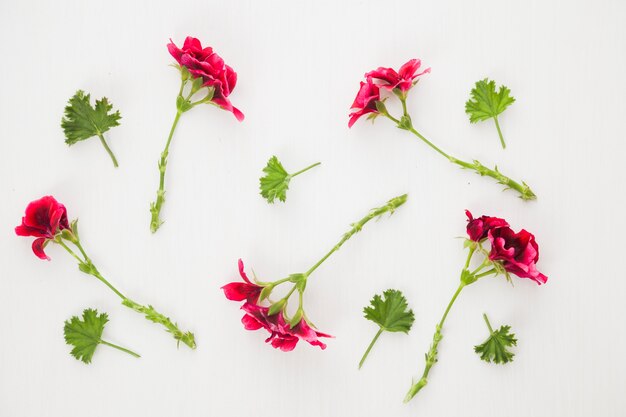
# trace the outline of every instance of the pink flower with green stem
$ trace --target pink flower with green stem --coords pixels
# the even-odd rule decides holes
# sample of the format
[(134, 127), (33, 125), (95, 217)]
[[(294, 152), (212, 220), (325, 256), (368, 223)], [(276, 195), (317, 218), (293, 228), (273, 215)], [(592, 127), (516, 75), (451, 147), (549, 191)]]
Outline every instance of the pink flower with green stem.
[[(275, 281), (266, 282), (258, 281), (252, 282), (244, 271), (243, 262), (239, 260), (239, 272), (243, 282), (232, 282), (222, 287), (226, 298), (233, 301), (245, 301), (241, 308), (245, 313), (241, 320), (246, 330), (254, 330), (265, 329), (269, 334), (266, 342), (283, 351), (290, 351), (294, 349), (299, 341), (303, 340), (312, 345), (325, 349), (326, 345), (319, 339), (333, 337), (325, 333), (318, 331), (306, 315), (304, 307), (304, 295), (308, 280), (315, 270), (355, 234), (361, 231), (366, 223), (387, 213), (393, 214), (395, 210), (406, 202), (407, 194), (390, 199), (384, 206), (371, 210), (368, 215), (352, 225), (351, 229), (343, 235), (342, 239), (324, 256), (304, 273), (296, 273)], [(284, 284), (291, 286), (286, 295), (276, 300), (271, 300), (271, 295), (274, 289)], [(287, 313), (288, 302), (297, 291), (298, 306), (293, 316)]]
[[(414, 128), (412, 120), (407, 108), (406, 101), (409, 92), (417, 83), (422, 75), (430, 72), (430, 68), (419, 72), (421, 64), (420, 60), (410, 60), (397, 72), (390, 68), (381, 67), (365, 74), (366, 82), (361, 82), (356, 98), (351, 107), (352, 111), (349, 116), (348, 126), (352, 127), (359, 118), (367, 114), (369, 120), (374, 120), (379, 116), (383, 116), (389, 119), (399, 128), (410, 132), (443, 157), (462, 168), (471, 170), (482, 176), (489, 176), (508, 189), (516, 190), (522, 200), (535, 200), (536, 196), (527, 184), (523, 182), (519, 183), (504, 175), (496, 168), (490, 169), (477, 160), (467, 162), (456, 158), (447, 153), (425, 137)], [(391, 97), (397, 98), (402, 106), (402, 115), (398, 117), (391, 115), (387, 109), (385, 102), (389, 97), (381, 97), (380, 88), (392, 91)]]
[(182, 342), (194, 350), (196, 345), (193, 333), (180, 330), (177, 324), (168, 317), (160, 313), (151, 305), (143, 305), (136, 302), (126, 296), (109, 282), (100, 272), (87, 254), (81, 242), (78, 232), (78, 220), (68, 222), (67, 211), (64, 205), (60, 203), (52, 196), (45, 196), (28, 204), (25, 214), (22, 219), (22, 223), (15, 228), (15, 232), (18, 236), (35, 237), (32, 246), (32, 250), (37, 257), (44, 260), (51, 260), (43, 250), (50, 243), (59, 245), (71, 255), (78, 263), (78, 267), (81, 272), (93, 276), (105, 285), (121, 299), (124, 306), (144, 315), (147, 320), (160, 324), (176, 339), (178, 343)]
[[(468, 249), (468, 255), (464, 266), (461, 271), (459, 285), (447, 306), (441, 319), (437, 325), (431, 346), (425, 357), (425, 367), (421, 377), (418, 381), (413, 383), (405, 398), (405, 402), (409, 401), (423, 388), (427, 385), (429, 373), (432, 367), (438, 360), (438, 346), (443, 337), (442, 330), (447, 317), (455, 301), (463, 289), (483, 278), (490, 276), (504, 275), (508, 281), (511, 281), (510, 273), (521, 278), (528, 278), (540, 285), (546, 283), (548, 278), (537, 270), (536, 265), (539, 259), (539, 248), (532, 234), (523, 229), (517, 233), (512, 230), (504, 219), (486, 216), (474, 218), (470, 212), (466, 211), (468, 218), (467, 233), (469, 238), (465, 240), (465, 245)], [(474, 269), (470, 268), (474, 255), (480, 255), (480, 264)], [(488, 242), (489, 248), (484, 247)]]
[[(157, 231), (163, 222), (159, 216), (165, 199), (165, 177), (170, 145), (177, 125), (182, 114), (201, 104), (210, 104), (232, 113), (238, 121), (243, 121), (244, 115), (240, 110), (233, 106), (229, 98), (237, 83), (237, 74), (230, 66), (226, 65), (223, 59), (209, 47), (203, 48), (199, 40), (188, 36), (185, 41), (182, 48), (178, 48), (172, 41), (168, 45), (168, 50), (177, 62), (176, 66), (179, 70), (181, 75), (181, 83), (176, 102), (177, 112), (164, 149), (158, 164), (160, 177), (156, 200), (150, 206), (151, 217), (150, 228), (153, 233)], [(194, 101), (196, 94), (204, 96)]]

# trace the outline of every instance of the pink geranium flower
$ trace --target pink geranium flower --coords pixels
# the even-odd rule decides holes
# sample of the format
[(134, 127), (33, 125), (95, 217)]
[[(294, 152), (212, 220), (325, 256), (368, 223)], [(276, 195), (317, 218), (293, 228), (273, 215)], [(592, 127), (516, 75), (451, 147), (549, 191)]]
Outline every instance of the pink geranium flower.
[(360, 82), (360, 89), (351, 107), (354, 111), (350, 114), (350, 118), (348, 126), (349, 128), (362, 116), (369, 113), (378, 113), (376, 102), (380, 100), (380, 92), (378, 86), (370, 82)]
[(246, 300), (247, 302), (256, 303), (258, 300), (260, 294), (264, 287), (251, 282), (248, 278), (244, 270), (244, 264), (240, 258), (238, 262), (239, 273), (244, 282), (232, 282), (221, 287), (227, 299), (234, 301), (242, 301)]
[(41, 259), (46, 260), (51, 260), (44, 252), (44, 247), (48, 240), (53, 239), (59, 231), (70, 228), (65, 206), (57, 201), (53, 196), (45, 196), (28, 204), (25, 215), (22, 219), (22, 224), (15, 228), (15, 233), (19, 236), (31, 236), (36, 237), (32, 244), (32, 249), (35, 255)]
[(170, 53), (180, 65), (186, 67), (190, 74), (195, 78), (202, 77), (204, 86), (213, 87), (215, 91), (211, 101), (225, 110), (232, 112), (239, 121), (243, 121), (244, 117), (242, 112), (233, 106), (228, 97), (235, 88), (237, 81), (237, 74), (230, 66), (226, 65), (223, 59), (209, 47), (202, 48), (201, 42), (198, 39), (188, 36), (185, 40), (182, 48), (178, 48), (171, 40), (167, 46)]
[(314, 346), (318, 346), (322, 349), (326, 348), (325, 344), (318, 339), (323, 337), (327, 338), (332, 336), (315, 330), (311, 328), (306, 319), (302, 318), (298, 324), (292, 328), (285, 320), (282, 311), (272, 315), (267, 314), (270, 308), (247, 302), (241, 307), (246, 314), (241, 318), (245, 329), (254, 331), (262, 328), (268, 331), (271, 335), (265, 340), (275, 348), (284, 351), (292, 351), (296, 346), (299, 340), (303, 340)]
[(397, 72), (391, 68), (380, 67), (365, 74), (368, 83), (374, 83), (374, 79), (378, 81), (378, 85), (389, 90), (398, 89), (404, 93), (411, 89), (418, 77), (426, 73), (430, 73), (431, 69), (427, 68), (419, 73), (418, 71), (421, 66), (421, 60), (417, 59), (411, 59), (400, 68)]
[(491, 250), (489, 256), (490, 260), (500, 262), (507, 271), (521, 278), (530, 278), (538, 284), (543, 284), (547, 282), (548, 277), (538, 271), (535, 265), (539, 259), (539, 247), (535, 240), (534, 235), (523, 229), (518, 233), (507, 227), (491, 229), (488, 233), (488, 238), (491, 244)]
[(487, 238), (488, 232), (493, 229), (503, 227), (507, 227), (510, 225), (503, 219), (495, 217), (483, 216), (474, 219), (469, 209), (464, 212), (468, 218), (467, 231), (470, 240), (477, 242)]

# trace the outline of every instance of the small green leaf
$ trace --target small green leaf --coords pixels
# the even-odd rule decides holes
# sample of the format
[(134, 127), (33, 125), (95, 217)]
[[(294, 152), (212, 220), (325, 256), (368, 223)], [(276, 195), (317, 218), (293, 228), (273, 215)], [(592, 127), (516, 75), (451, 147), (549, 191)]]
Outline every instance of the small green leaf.
[(108, 321), (108, 316), (105, 312), (98, 315), (97, 309), (84, 309), (81, 321), (80, 317), (74, 316), (69, 320), (65, 321), (64, 330), (64, 335), (66, 344), (74, 346), (70, 353), (77, 359), (87, 364), (91, 362), (94, 352), (99, 344), (104, 344), (129, 354), (135, 357), (141, 357), (136, 353), (122, 347), (103, 340), (101, 338), (105, 326)]
[(96, 309), (87, 309), (83, 311), (82, 321), (77, 315), (65, 322), (64, 330), (65, 340), (67, 344), (74, 346), (70, 353), (77, 359), (82, 361), (87, 364), (91, 362), (94, 353), (97, 347), (101, 342), (101, 338), (105, 325), (108, 321), (108, 316), (105, 312), (99, 315)]
[(510, 95), (510, 89), (502, 85), (496, 93), (496, 85), (495, 81), (486, 79), (476, 82), (475, 86), (471, 91), (471, 95), (472, 99), (468, 100), (465, 105), (465, 111), (469, 116), (471, 124), (492, 118), (493, 117), (503, 149), (506, 147), (497, 116), (503, 112), (508, 106), (515, 102), (515, 98)]
[(291, 177), (284, 168), (283, 166), (276, 156), (272, 156), (268, 161), (266, 166), (262, 171), (266, 174), (260, 180), (260, 193), (269, 203), (273, 203), (276, 198), (283, 202), (286, 202), (286, 191), (288, 190)]
[(265, 167), (263, 168), (264, 176), (260, 178), (260, 193), (269, 203), (273, 203), (277, 197), (281, 202), (286, 202), (286, 193), (289, 188), (289, 184), (292, 178), (303, 173), (320, 164), (319, 162), (309, 166), (293, 174), (288, 173), (276, 156), (272, 156), (268, 161)]
[(510, 95), (510, 89), (503, 85), (496, 93), (496, 85), (495, 81), (486, 79), (476, 82), (475, 86), (471, 91), (472, 100), (467, 101), (465, 107), (465, 112), (469, 115), (471, 124), (479, 121), (483, 121), (501, 114), (508, 106), (515, 102), (515, 98)]
[(474, 347), (475, 352), (480, 355), (481, 360), (491, 363), (504, 364), (513, 361), (514, 353), (509, 350), (509, 348), (518, 344), (514, 334), (510, 332), (511, 327), (507, 325), (501, 327), (497, 330), (493, 331), (486, 315), (484, 314), (483, 316), (490, 332), (488, 339), (483, 343)]
[(63, 129), (66, 137), (66, 143), (70, 145), (97, 135), (101, 135), (112, 127), (118, 126), (121, 118), (119, 111), (111, 112), (112, 106), (106, 97), (96, 100), (95, 108), (90, 105), (90, 94), (86, 94), (79, 89), (74, 96), (69, 100), (68, 104), (65, 108), (64, 116), (61, 123)]
[(367, 348), (359, 363), (359, 369), (362, 367), (371, 350), (383, 331), (408, 333), (411, 328), (414, 321), (414, 315), (412, 310), (408, 309), (408, 304), (406, 299), (400, 291), (389, 289), (383, 292), (383, 298), (379, 295), (375, 295), (370, 302), (370, 306), (364, 307), (364, 317), (369, 320), (377, 324), (380, 328)]
[(406, 299), (400, 290), (389, 289), (383, 292), (383, 298), (378, 294), (374, 296), (370, 302), (370, 306), (364, 307), (364, 317), (369, 320), (379, 325), (383, 330), (391, 332), (401, 332), (408, 333), (414, 321), (414, 315), (412, 310), (408, 309), (408, 304)]

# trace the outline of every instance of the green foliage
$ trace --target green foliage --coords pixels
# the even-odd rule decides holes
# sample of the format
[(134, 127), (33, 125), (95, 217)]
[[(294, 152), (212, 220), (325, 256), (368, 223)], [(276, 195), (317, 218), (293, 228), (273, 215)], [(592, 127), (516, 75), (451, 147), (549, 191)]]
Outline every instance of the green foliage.
[(408, 309), (408, 304), (406, 299), (399, 290), (389, 289), (383, 292), (383, 298), (378, 294), (374, 296), (370, 302), (370, 306), (364, 307), (364, 317), (369, 320), (379, 325), (381, 329), (391, 332), (401, 332), (408, 333), (414, 321), (414, 315), (412, 310)]
[(286, 202), (286, 192), (289, 187), (289, 183), (292, 177), (284, 168), (283, 166), (276, 156), (272, 156), (268, 161), (266, 167), (262, 169), (265, 174), (260, 180), (260, 193), (269, 203), (273, 203), (276, 198), (283, 202)]
[(90, 94), (86, 94), (79, 89), (74, 96), (69, 100), (68, 104), (65, 108), (64, 116), (61, 123), (63, 129), (66, 137), (66, 143), (70, 145), (97, 135), (101, 135), (112, 127), (118, 126), (121, 118), (119, 111), (111, 112), (112, 106), (106, 97), (96, 100), (95, 109), (90, 103)]
[(490, 363), (493, 362), (497, 364), (505, 364), (513, 360), (514, 355), (515, 354), (508, 349), (517, 345), (517, 340), (514, 333), (510, 333), (511, 327), (507, 325), (502, 326), (497, 330), (493, 331), (485, 314), (484, 317), (490, 332), (488, 339), (483, 343), (474, 347), (475, 352), (479, 355), (482, 360)]
[(503, 85), (500, 88), (496, 93), (496, 81), (486, 79), (476, 82), (475, 86), (471, 91), (471, 96), (473, 100), (468, 100), (465, 105), (465, 112), (469, 115), (471, 124), (479, 121), (483, 121), (495, 117), (500, 114), (510, 105), (515, 101), (514, 97), (510, 96), (510, 89)]
[(99, 315), (96, 309), (85, 309), (82, 316), (82, 320), (76, 316), (65, 322), (64, 329), (65, 342), (69, 345), (74, 346), (70, 353), (77, 359), (89, 364), (97, 347), (102, 342), (101, 338), (105, 325), (108, 321), (108, 316), (105, 312)]
[(383, 292), (383, 298), (376, 293), (370, 302), (370, 306), (366, 306), (363, 311), (365, 318), (377, 324), (380, 328), (363, 355), (359, 363), (359, 369), (362, 367), (372, 348), (380, 336), (384, 331), (395, 332), (403, 332), (407, 335), (414, 321), (414, 314), (408, 307), (407, 300), (399, 290), (389, 289)]

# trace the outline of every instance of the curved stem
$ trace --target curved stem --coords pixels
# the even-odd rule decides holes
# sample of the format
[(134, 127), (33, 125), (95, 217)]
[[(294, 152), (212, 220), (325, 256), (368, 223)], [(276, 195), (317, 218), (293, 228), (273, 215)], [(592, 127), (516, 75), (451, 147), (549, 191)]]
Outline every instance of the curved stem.
[(504, 140), (503, 135), (500, 128), (499, 122), (497, 116), (494, 116), (494, 120), (497, 130), (501, 143), (503, 149), (507, 148)]
[(317, 163), (311, 165), (291, 175), (292, 178), (313, 168), (321, 164), (321, 162), (317, 162)]
[(438, 325), (436, 326), (436, 330), (433, 336), (433, 340), (430, 348), (426, 355), (426, 362), (424, 370), (420, 380), (413, 384), (405, 397), (404, 402), (408, 402), (427, 384), (429, 371), (437, 361), (438, 345), (443, 337), (441, 331), (449, 312), (460, 293), (466, 284), (465, 285), (462, 281), (448, 304), (446, 309)]
[(114, 348), (127, 353), (137, 358), (138, 358), (142, 357), (138, 354), (130, 350), (114, 344), (103, 340), (100, 340), (100, 343)]
[(95, 277), (103, 283), (113, 291), (119, 297), (124, 300), (128, 298), (123, 294), (102, 276), (96, 267), (91, 260), (87, 255), (79, 241), (77, 241), (74, 243), (84, 257), (84, 261), (82, 263), (85, 267), (89, 274)]
[(170, 131), (164, 150), (161, 155), (158, 165), (160, 175), (159, 184), (156, 201), (152, 203), (150, 207), (151, 217), (150, 228), (153, 234), (155, 233), (163, 222), (160, 218), (160, 211), (165, 200), (164, 196), (165, 194), (164, 185), (167, 163), (167, 159), (169, 152), (169, 147), (175, 130), (179, 120), (183, 112), (179, 109), (178, 109), (172, 125)]
[(193, 333), (181, 331), (176, 324), (172, 322), (169, 318), (156, 311), (151, 305), (146, 306), (139, 304), (127, 297), (116, 288), (107, 280), (103, 277), (86, 253), (78, 239), (73, 242), (80, 251), (84, 258), (82, 259), (70, 248), (61, 240), (54, 240), (69, 252), (79, 263), (79, 269), (85, 273), (93, 276), (103, 283), (119, 297), (122, 299), (122, 304), (144, 315), (150, 321), (163, 325), (170, 334), (180, 343), (181, 341), (194, 350), (196, 346)]
[(417, 131), (411, 126), (401, 126), (401, 122), (386, 113), (385, 115), (393, 121), (400, 127), (411, 132), (435, 151), (453, 163), (463, 168), (475, 171), (478, 175), (491, 177), (499, 183), (504, 185), (508, 188), (515, 190), (520, 194), (520, 198), (524, 200), (532, 200), (536, 199), (536, 196), (527, 184), (522, 181), (521, 184), (500, 173), (497, 168), (493, 169), (488, 168), (479, 161), (475, 160), (471, 163), (458, 159), (450, 155), (438, 147)]
[(438, 327), (443, 327), (443, 326), (451, 308), (462, 290), (465, 286), (465, 284), (461, 283), (454, 294), (449, 303), (439, 323)]
[(100, 133), (99, 132), (97, 136), (98, 136), (102, 144), (112, 160), (114, 165), (114, 167), (118, 168), (118, 163), (112, 151), (107, 144), (102, 134)]
[(360, 370), (363, 364), (370, 352), (373, 346), (376, 342), (382, 333), (384, 328), (380, 328), (371, 342), (368, 347), (359, 363), (359, 368)]
[(307, 271), (304, 275), (308, 277), (316, 269), (328, 258), (335, 252), (341, 248), (341, 246), (355, 234), (361, 231), (362, 227), (371, 220), (380, 216), (387, 212), (393, 213), (397, 208), (406, 202), (407, 196), (405, 193), (404, 195), (396, 197), (388, 201), (387, 204), (381, 207), (371, 210), (369, 214), (357, 222), (352, 224), (352, 228), (347, 232), (344, 235), (340, 241), (323, 257)]

